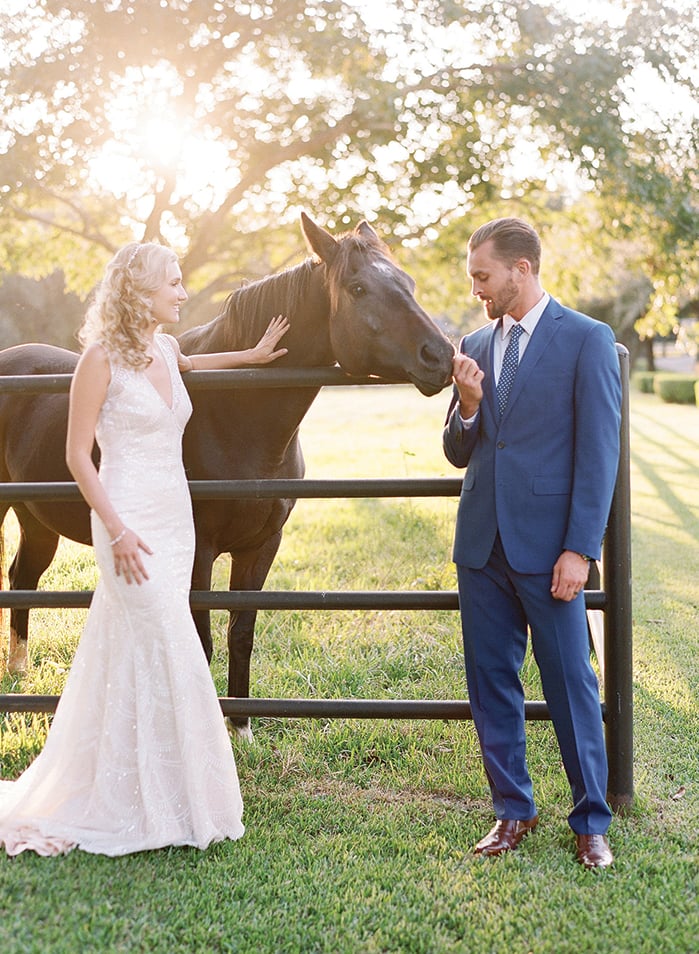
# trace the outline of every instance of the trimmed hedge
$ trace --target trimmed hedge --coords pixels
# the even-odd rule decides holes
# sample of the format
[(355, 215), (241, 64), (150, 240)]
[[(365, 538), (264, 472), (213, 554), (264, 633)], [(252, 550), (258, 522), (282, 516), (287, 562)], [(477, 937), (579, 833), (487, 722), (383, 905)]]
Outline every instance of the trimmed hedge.
[(653, 381), (653, 391), (664, 401), (669, 403), (692, 404), (697, 404), (696, 393), (697, 378), (693, 375), (670, 373), (655, 373)]
[(632, 376), (633, 381), (641, 392), (646, 393), (654, 393), (653, 384), (656, 372), (646, 371), (636, 371)]

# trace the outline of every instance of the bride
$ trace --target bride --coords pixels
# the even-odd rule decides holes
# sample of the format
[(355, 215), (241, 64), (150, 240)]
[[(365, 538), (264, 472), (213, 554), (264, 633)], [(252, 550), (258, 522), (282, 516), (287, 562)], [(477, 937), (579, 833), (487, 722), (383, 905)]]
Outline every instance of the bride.
[[(234, 757), (210, 673), (188, 606), (194, 543), (192, 508), (181, 453), (182, 435), (192, 407), (179, 372), (194, 369), (218, 369), (267, 364), (287, 352), (276, 346), (288, 329), (286, 317), (273, 318), (259, 344), (247, 351), (184, 356), (176, 339), (157, 330), (161, 324), (176, 324), (186, 295), (176, 254), (162, 245), (129, 243), (110, 261), (79, 335), (84, 348), (71, 385), (66, 462), (91, 510), (92, 536), (100, 577), (76, 654), (43, 751), (16, 781), (0, 781), (0, 843), (11, 856), (28, 849), (47, 856), (74, 849), (113, 856), (172, 845), (206, 846), (224, 838), (236, 839), (243, 834), (242, 802)], [(95, 439), (102, 455), (98, 472), (91, 456)]]

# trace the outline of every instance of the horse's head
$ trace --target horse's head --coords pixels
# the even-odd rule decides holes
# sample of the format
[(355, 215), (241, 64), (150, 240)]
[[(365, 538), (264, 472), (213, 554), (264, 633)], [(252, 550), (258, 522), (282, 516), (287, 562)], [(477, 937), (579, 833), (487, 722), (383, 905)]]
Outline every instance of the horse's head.
[(302, 228), (310, 249), (325, 264), (330, 302), (330, 335), (334, 356), (343, 369), (354, 375), (373, 375), (412, 382), (424, 395), (439, 393), (451, 380), (454, 348), (416, 301), (414, 295), (415, 282), (391, 260), (388, 250), (368, 223), (363, 221), (351, 232), (336, 239), (302, 213)]

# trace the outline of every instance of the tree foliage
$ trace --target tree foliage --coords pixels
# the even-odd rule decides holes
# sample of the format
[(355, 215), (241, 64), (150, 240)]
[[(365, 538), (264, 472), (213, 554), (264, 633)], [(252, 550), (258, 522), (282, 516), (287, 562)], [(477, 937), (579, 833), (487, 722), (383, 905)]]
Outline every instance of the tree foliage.
[(66, 290), (65, 276), (58, 270), (43, 279), (33, 280), (21, 275), (6, 275), (0, 286), (0, 340), (4, 348), (29, 341), (46, 342), (48, 337), (50, 343), (75, 351), (78, 347), (77, 332), (84, 314), (84, 303), (77, 295)]
[[(562, 174), (606, 196), (618, 229), (635, 229), (633, 205), (651, 218), (661, 209), (666, 227), (655, 253), (696, 243), (695, 180), (674, 162), (678, 153), (666, 131), (633, 128), (627, 76), (641, 65), (672, 82), (692, 85), (692, 3), (628, 0), (626, 18), (587, 21), (529, 0), (408, 0), (378, 4), (347, 0), (167, 0), (27, 0), (0, 14), (0, 88), (5, 106), (5, 132), (0, 131), (0, 252), (4, 266), (37, 275), (61, 266), (71, 287), (85, 292), (115, 248), (131, 238), (167, 241), (180, 251), (186, 280), (200, 292), (200, 308), (245, 274), (282, 265), (299, 249), (296, 215), (304, 207), (330, 227), (344, 227), (364, 216), (379, 221), (387, 239), (398, 242), (437, 234), (446, 222), (493, 208), (502, 214), (532, 194), (553, 198)], [(663, 160), (648, 168), (651, 147)]]

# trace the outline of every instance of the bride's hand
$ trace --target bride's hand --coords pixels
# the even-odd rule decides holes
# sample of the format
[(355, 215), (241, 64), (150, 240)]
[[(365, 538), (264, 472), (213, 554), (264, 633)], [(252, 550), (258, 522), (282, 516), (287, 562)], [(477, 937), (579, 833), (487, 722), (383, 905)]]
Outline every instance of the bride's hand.
[(123, 576), (128, 585), (134, 582), (139, 585), (149, 578), (141, 558), (141, 551), (152, 554), (150, 547), (132, 530), (125, 528), (125, 532), (113, 546), (115, 570), (117, 576)]
[(288, 353), (288, 349), (284, 348), (276, 349), (277, 344), (288, 330), (290, 326), (287, 316), (279, 315), (272, 319), (261, 339), (251, 351), (250, 363), (259, 364), (269, 363)]

